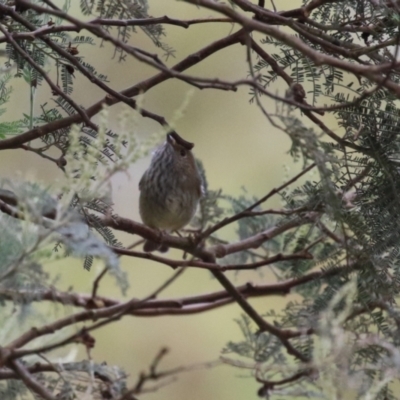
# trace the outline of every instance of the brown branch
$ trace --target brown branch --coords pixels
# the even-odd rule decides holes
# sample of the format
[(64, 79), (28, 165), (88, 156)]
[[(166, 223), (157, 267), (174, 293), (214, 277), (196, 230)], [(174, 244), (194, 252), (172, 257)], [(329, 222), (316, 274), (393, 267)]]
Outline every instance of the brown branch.
[(52, 394), (47, 388), (39, 383), (32, 375), (29, 371), (20, 361), (16, 360), (11, 360), (9, 363), (10, 368), (14, 370), (15, 374), (21, 379), (30, 390), (40, 396), (46, 400), (57, 400), (57, 397)]
[[(67, 369), (64, 364), (62, 368), (57, 368), (56, 366), (48, 364), (35, 363), (34, 365), (29, 366), (25, 366), (26, 370), (31, 374), (39, 373), (44, 372), (58, 372)], [(0, 368), (0, 380), (19, 379), (21, 379), (20, 375), (14, 370), (7, 368)]]
[(271, 264), (278, 262), (296, 260), (313, 259), (313, 255), (305, 251), (301, 251), (293, 254), (286, 255), (279, 253), (276, 255), (265, 259), (265, 260), (257, 262), (246, 264), (224, 265), (220, 268), (224, 271), (233, 270), (252, 270)]
[(19, 211), (10, 206), (2, 200), (0, 198), (0, 211), (12, 217), (18, 218), (19, 219), (23, 218), (23, 214)]
[[(60, 319), (48, 325), (40, 327), (34, 327), (29, 330), (7, 345), (7, 350), (11, 352), (25, 345), (36, 338), (50, 334), (62, 329), (67, 326), (92, 319), (94, 320), (102, 318), (107, 318), (133, 307), (138, 300), (136, 299), (131, 299), (126, 302), (107, 307), (100, 308), (96, 310), (86, 310)], [(5, 357), (3, 354), (2, 361), (4, 362)]]
[(276, 188), (272, 189), (269, 193), (247, 208), (231, 217), (226, 218), (213, 226), (204, 231), (200, 236), (202, 238), (208, 237), (215, 232), (220, 229), (227, 225), (240, 219), (252, 215), (248, 215), (248, 213), (266, 201), (274, 195), (278, 193), (285, 188), (298, 180), (302, 176), (308, 172), (317, 165), (313, 163), (307, 167), (292, 178), (283, 184)]
[[(156, 371), (156, 369), (161, 352), (163, 353), (168, 350), (167, 349), (163, 350), (163, 348), (151, 365), (148, 373), (141, 373), (144, 375), (150, 377), (145, 379), (146, 381), (150, 380), (154, 380), (154, 375), (158, 376), (155, 379), (165, 378), (180, 373), (207, 368), (212, 368), (223, 364), (219, 360), (215, 361), (208, 362), (204, 362), (186, 366), (182, 366), (174, 368), (167, 370), (160, 371)], [(128, 391), (125, 395), (116, 400), (130, 400), (132, 399), (128, 396), (134, 393), (144, 393), (154, 389), (143, 389), (144, 384), (139, 384), (144, 377), (141, 375), (138, 380), (134, 387)], [(141, 388), (138, 392), (138, 385)], [(164, 353), (160, 356), (163, 357)]]
[(105, 267), (102, 271), (96, 278), (93, 283), (92, 294), (92, 299), (94, 299), (97, 295), (97, 293), (101, 279), (104, 277), (108, 270), (108, 267)]
[[(117, 300), (102, 296), (96, 296), (96, 303), (94, 303), (91, 295), (62, 292), (51, 289), (44, 291), (27, 291), (19, 290), (1, 289), (0, 294), (3, 298), (11, 300), (28, 298), (32, 301), (47, 301), (70, 305), (81, 308), (89, 309), (115, 306), (122, 304)], [(266, 285), (256, 285), (249, 283), (240, 286), (236, 286), (236, 290), (243, 294), (246, 298), (266, 296), (286, 295), (290, 293), (292, 289), (303, 284), (320, 279), (328, 278), (340, 274), (350, 272), (360, 267), (354, 266), (352, 267), (344, 266), (332, 268), (326, 271), (318, 271), (310, 273), (298, 278), (286, 280), (272, 284)], [(224, 290), (206, 294), (173, 299), (155, 300), (148, 301), (139, 305), (140, 300), (138, 298), (129, 312), (130, 315), (143, 315), (138, 313), (144, 310), (176, 309), (179, 312), (187, 306), (199, 305), (228, 300), (230, 304), (233, 300), (229, 293)]]
[[(10, 33), (14, 40), (33, 40), (38, 37), (52, 33), (65, 32), (70, 31), (74, 31), (78, 32), (79, 28), (74, 25), (61, 25), (57, 26), (53, 25), (46, 25), (41, 27), (40, 27), (33, 31), (27, 32), (16, 32)], [(7, 42), (7, 37), (0, 37), (0, 43), (4, 43)]]
[(183, 260), (173, 260), (166, 258), (157, 256), (150, 253), (147, 253), (132, 251), (116, 247), (110, 247), (114, 252), (120, 255), (124, 255), (138, 258), (147, 259), (166, 265), (172, 268), (185, 267), (192, 267), (204, 269), (221, 271), (236, 270), (247, 270), (256, 269), (276, 262), (303, 259), (312, 259), (313, 257), (311, 254), (305, 251), (300, 251), (296, 253), (284, 255), (280, 253), (274, 256), (262, 260), (258, 262), (246, 264), (229, 264), (225, 265), (213, 264), (195, 260), (191, 260), (187, 261)]
[(184, 273), (186, 269), (184, 268), (180, 268), (169, 278), (155, 290), (139, 302), (138, 304), (139, 308), (141, 303), (142, 304), (154, 299), (163, 291), (169, 286), (179, 277)]
[[(130, 310), (132, 307), (136, 308), (150, 300), (156, 297), (179, 277), (186, 269), (182, 268), (177, 271), (168, 279), (148, 296), (141, 300), (133, 299), (128, 302), (121, 308), (113, 308), (117, 311), (109, 316), (105, 317), (105, 319), (88, 327), (84, 327), (78, 332), (57, 342), (37, 348), (32, 348), (27, 350), (23, 349), (13, 349), (9, 357), (14, 358), (20, 358), (28, 355), (45, 353), (75, 342), (81, 342), (86, 345), (89, 343), (92, 347), (92, 338), (89, 334), (89, 332), (100, 328), (106, 325), (121, 319), (124, 316), (128, 315)], [(92, 304), (96, 304), (96, 300), (94, 300)]]
[(199, 19), (183, 20), (171, 18), (167, 16), (151, 18), (125, 19), (113, 19), (97, 18), (88, 22), (91, 24), (97, 24), (107, 26), (145, 26), (157, 24), (166, 24), (173, 25), (185, 28), (188, 28), (192, 25), (207, 23), (233, 23), (232, 19), (226, 18), (205, 18)]
[(168, 348), (162, 348), (157, 354), (150, 366), (149, 368), (149, 372), (147, 374), (146, 372), (142, 372), (139, 377), (138, 381), (134, 387), (131, 392), (132, 394), (136, 394), (140, 393), (143, 387), (148, 380), (156, 380), (160, 379), (163, 375), (158, 373), (156, 370), (157, 370), (158, 365), (168, 352)]
[[(92, 310), (78, 313), (58, 320), (49, 325), (43, 326), (39, 328), (34, 327), (9, 344), (0, 354), (1, 365), (6, 363), (9, 358), (13, 359), (39, 353), (47, 352), (74, 342), (79, 341), (85, 344), (88, 338), (88, 332), (99, 328), (105, 325), (118, 320), (122, 317), (127, 314), (129, 310), (141, 304), (146, 303), (148, 297), (141, 301), (134, 298), (126, 302), (107, 307), (103, 307), (95, 311)], [(96, 320), (100, 318), (105, 318), (105, 320), (97, 323), (87, 328), (83, 328), (77, 333), (73, 334), (57, 343), (27, 350), (19, 348), (25, 345), (36, 338), (44, 335), (53, 334), (54, 332), (70, 325), (74, 325), (78, 322), (83, 322), (91, 319)], [(182, 271), (178, 271), (179, 273), (175, 273), (172, 278), (168, 279), (155, 293), (157, 294), (175, 280)]]
[(289, 87), (294, 83), (293, 78), (290, 77), (285, 71), (277, 62), (274, 58), (267, 53), (253, 38), (249, 38), (251, 47), (262, 59), (268, 63), (268, 64), (277, 75), (282, 77), (285, 81)]
[(265, 242), (277, 236), (286, 231), (299, 226), (313, 222), (318, 217), (318, 213), (309, 212), (304, 218), (297, 217), (281, 225), (274, 226), (262, 232), (260, 232), (252, 236), (235, 243), (229, 243), (225, 245), (221, 244), (216, 245), (209, 248), (208, 251), (214, 254), (219, 258), (225, 257), (226, 255), (236, 253), (244, 250), (258, 248)]
[[(124, 254), (156, 261), (169, 265), (174, 268), (180, 266), (192, 266), (209, 269), (212, 271), (221, 271), (220, 267), (216, 268), (216, 264), (214, 258), (221, 258), (234, 253), (260, 247), (265, 242), (293, 228), (313, 222), (317, 218), (319, 214), (315, 212), (308, 212), (302, 217), (295, 218), (280, 225), (273, 226), (266, 230), (235, 243), (219, 244), (206, 248), (199, 248), (197, 239), (194, 242), (191, 238), (177, 237), (163, 233), (162, 240), (163, 243), (170, 247), (179, 249), (196, 257), (200, 258), (203, 262), (187, 261), (175, 261), (159, 256), (117, 248), (114, 250), (119, 254)], [(137, 234), (148, 240), (160, 242), (160, 237), (159, 232), (135, 221), (117, 216), (111, 217), (104, 217), (101, 222), (107, 226), (117, 230), (132, 234)]]
[[(154, 261), (168, 266), (174, 269), (180, 267), (193, 267), (210, 270), (223, 270), (223, 268), (217, 264), (213, 263), (209, 263), (201, 261), (191, 260), (186, 261), (184, 260), (173, 260), (168, 258), (155, 255), (155, 254), (129, 250), (117, 247), (110, 247), (116, 254), (129, 256), (137, 258), (146, 259)], [(163, 244), (168, 242), (163, 240)]]
[(299, 214), (303, 212), (312, 211), (323, 211), (320, 209), (312, 209), (309, 207), (305, 206), (301, 206), (293, 209), (268, 209), (260, 211), (249, 211), (245, 213), (245, 217), (253, 217), (271, 214), (289, 216), (295, 214)]
[(304, 377), (308, 377), (311, 373), (312, 371), (310, 369), (306, 369), (299, 372), (287, 378), (283, 378), (283, 379), (273, 381), (271, 380), (266, 380), (256, 377), (257, 381), (263, 384), (263, 385), (257, 392), (260, 397), (263, 397), (268, 398), (270, 390), (271, 391), (273, 391), (276, 386), (281, 386), (298, 381), (302, 378)]

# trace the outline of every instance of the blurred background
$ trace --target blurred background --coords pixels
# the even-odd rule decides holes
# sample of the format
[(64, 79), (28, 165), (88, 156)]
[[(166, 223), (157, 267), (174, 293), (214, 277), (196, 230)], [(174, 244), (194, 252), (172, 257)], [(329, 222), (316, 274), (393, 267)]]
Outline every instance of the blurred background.
[[(180, 81), (170, 80), (145, 93), (143, 107), (170, 120), (191, 93), (190, 100), (182, 118), (177, 123), (177, 131), (187, 140), (195, 143), (194, 153), (203, 163), (207, 173), (210, 190), (222, 189), (225, 194), (238, 195), (244, 191), (256, 197), (262, 196), (300, 169), (302, 165), (294, 165), (288, 153), (290, 141), (283, 133), (274, 129), (255, 104), (249, 104), (249, 88), (241, 87), (236, 93), (213, 90), (197, 90)], [(241, 316), (241, 309), (236, 305), (230, 305), (207, 313), (189, 316), (144, 318), (127, 317), (96, 332), (96, 345), (92, 353), (94, 361), (120, 365), (131, 376), (130, 383), (134, 383), (140, 371), (148, 367), (160, 348), (167, 347), (171, 350), (160, 365), (160, 370), (217, 360), (226, 342), (241, 340), (241, 332), (235, 320)], [(209, 369), (205, 368), (179, 375), (177, 380), (141, 398), (171, 400), (187, 398), (191, 400), (257, 398), (258, 385), (247, 370), (223, 365)], [(102, 48), (91, 46), (80, 46), (79, 52), (107, 76), (113, 89), (121, 90), (153, 75), (155, 70), (129, 57), (123, 64), (112, 58), (113, 48), (106, 44)], [(188, 29), (167, 25), (165, 41), (176, 50), (175, 57), (167, 61), (169, 67), (192, 53), (238, 29), (238, 25), (222, 24), (195, 24)], [(2, 178), (29, 179), (51, 185), (63, 178), (63, 174), (50, 162), (22, 150), (1, 151), (0, 165)], [(220, 51), (186, 72), (197, 76), (216, 77), (230, 81), (247, 78), (246, 49), (239, 44)], [(120, 173), (112, 178), (112, 193), (115, 213), (139, 221), (138, 204), (138, 181), (150, 162), (148, 157), (131, 166), (127, 173)], [(143, 297), (150, 293), (172, 275), (173, 271), (163, 265), (131, 258), (122, 257), (122, 266), (129, 273), (130, 287), (126, 297)], [(82, 260), (68, 259), (46, 266), (51, 275), (63, 275), (57, 289), (64, 290), (72, 286), (78, 292), (90, 293), (94, 281), (102, 266), (95, 264), (89, 272), (82, 269)], [(222, 289), (206, 270), (188, 269), (179, 280), (162, 293), (161, 298), (170, 298), (207, 293)], [(150, 14), (156, 17), (166, 15), (173, 18), (190, 19), (216, 16), (212, 12), (188, 5), (181, 1), (150, 1)], [(29, 85), (20, 78), (13, 83), (14, 91), (7, 112), (2, 118), (9, 121), (19, 118), (29, 110)], [(86, 107), (100, 99), (104, 93), (76, 72), (73, 96), (76, 101)], [(251, 281), (260, 284), (274, 281), (266, 266), (263, 271), (228, 275), (235, 284)], [(273, 308), (278, 311), (288, 299), (278, 297), (269, 297), (249, 300), (261, 314)], [(110, 297), (123, 298), (112, 278), (104, 278), (98, 294)], [(132, 36), (131, 44), (154, 53), (158, 51), (149, 38), (138, 29), (138, 34)], [(137, 134), (144, 138), (161, 129), (155, 122), (141, 118)], [(40, 114), (40, 103), (53, 101), (48, 87), (44, 84), (36, 92), (35, 111)], [(110, 129), (118, 130), (117, 117), (122, 105), (116, 105), (110, 109)], [(298, 2), (289, 0), (276, 2), (279, 9), (294, 8)], [(139, 238), (118, 234), (119, 239), (128, 246)], [(283, 96), (287, 85), (279, 81), (272, 89)], [(277, 110), (274, 102), (264, 98), (264, 104), (273, 113)], [(266, 206), (279, 207), (279, 198), (273, 198)], [(78, 2), (72, 2), (73, 12), (79, 16)], [(170, 251), (168, 257), (181, 257), (180, 252)], [(85, 357), (83, 350), (77, 358)]]

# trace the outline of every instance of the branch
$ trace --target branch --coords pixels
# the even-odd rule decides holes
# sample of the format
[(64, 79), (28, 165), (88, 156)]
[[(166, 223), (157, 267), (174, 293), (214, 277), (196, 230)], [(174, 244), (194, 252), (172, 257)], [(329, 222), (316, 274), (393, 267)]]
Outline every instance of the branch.
[(248, 216), (252, 216), (253, 214), (249, 215), (249, 212), (260, 205), (265, 202), (274, 195), (278, 193), (285, 188), (296, 181), (302, 176), (308, 172), (317, 165), (314, 162), (291, 179), (280, 186), (271, 190), (269, 193), (253, 204), (242, 211), (238, 213), (231, 217), (226, 218), (213, 226), (204, 231), (200, 236), (202, 238), (210, 237), (209, 236), (218, 230), (240, 219)]
[[(5, 299), (12, 300), (48, 301), (53, 302), (70, 305), (77, 307), (91, 310), (106, 307), (116, 306), (121, 304), (118, 300), (102, 296), (96, 296), (96, 302), (91, 295), (56, 291), (55, 289), (51, 289), (44, 291), (31, 291), (4, 289), (0, 289), (0, 296)], [(345, 266), (332, 268), (325, 271), (316, 271), (302, 276), (267, 285), (256, 285), (249, 283), (240, 286), (236, 286), (236, 290), (243, 294), (246, 298), (282, 295), (287, 295), (295, 288), (300, 285), (342, 274), (347, 274), (362, 267), (355, 266)], [(134, 304), (134, 307), (129, 310), (129, 315), (139, 315), (146, 316), (141, 311), (151, 310), (174, 309), (180, 313), (185, 314), (185, 306), (192, 310), (194, 305), (200, 305), (229, 300), (228, 303), (220, 304), (219, 307), (233, 302), (232, 298), (229, 293), (224, 290), (211, 293), (173, 299), (155, 300), (150, 300), (140, 304), (138, 298)]]
[(289, 377), (278, 380), (272, 381), (274, 380), (266, 380), (256, 377), (257, 381), (263, 384), (263, 385), (257, 392), (260, 397), (268, 398), (270, 393), (274, 390), (276, 386), (281, 386), (298, 381), (302, 378), (310, 376), (312, 370), (307, 369), (299, 372)]
[(168, 266), (172, 268), (185, 267), (183, 268), (192, 267), (206, 269), (211, 271), (215, 270), (219, 271), (238, 270), (251, 270), (277, 262), (304, 259), (312, 259), (313, 257), (311, 254), (304, 250), (291, 254), (284, 255), (280, 253), (274, 256), (262, 260), (258, 262), (247, 264), (229, 264), (225, 265), (213, 264), (195, 260), (191, 260), (187, 261), (183, 260), (173, 260), (148, 253), (138, 252), (110, 246), (110, 247), (116, 254), (130, 256), (137, 258), (148, 259)]
[(159, 24), (166, 24), (173, 25), (185, 28), (189, 28), (191, 25), (207, 23), (233, 23), (232, 19), (226, 18), (210, 18), (196, 19), (186, 20), (174, 19), (167, 16), (162, 16), (164, 17), (150, 18), (124, 19), (113, 19), (97, 18), (93, 20), (89, 21), (89, 24), (95, 24), (109, 26), (145, 26)]
[(264, 231), (235, 243), (221, 244), (216, 245), (209, 248), (208, 251), (214, 254), (219, 258), (225, 257), (226, 255), (235, 253), (249, 249), (259, 248), (263, 243), (277, 236), (286, 231), (299, 226), (310, 223), (315, 221), (319, 214), (314, 212), (310, 212), (302, 218), (298, 217), (280, 225), (274, 226)]
[(57, 397), (52, 395), (48, 389), (42, 385), (33, 377), (29, 371), (20, 361), (16, 360), (9, 361), (10, 368), (14, 370), (16, 374), (25, 384), (30, 390), (40, 396), (46, 400), (57, 400)]
[[(38, 28), (33, 31), (27, 32), (16, 32), (10, 33), (14, 40), (26, 40), (31, 41), (38, 37), (53, 33), (61, 32), (74, 31), (78, 32), (79, 28), (74, 25), (61, 25), (57, 26), (48, 24)], [(0, 37), (0, 43), (4, 43), (8, 41), (7, 37)]]

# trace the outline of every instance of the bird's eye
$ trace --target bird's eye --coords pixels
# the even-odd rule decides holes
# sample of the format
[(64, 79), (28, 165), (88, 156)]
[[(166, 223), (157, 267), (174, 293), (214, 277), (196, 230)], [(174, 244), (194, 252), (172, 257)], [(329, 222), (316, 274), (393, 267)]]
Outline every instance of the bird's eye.
[(187, 156), (186, 155), (186, 151), (183, 149), (180, 150), (180, 155), (183, 157)]

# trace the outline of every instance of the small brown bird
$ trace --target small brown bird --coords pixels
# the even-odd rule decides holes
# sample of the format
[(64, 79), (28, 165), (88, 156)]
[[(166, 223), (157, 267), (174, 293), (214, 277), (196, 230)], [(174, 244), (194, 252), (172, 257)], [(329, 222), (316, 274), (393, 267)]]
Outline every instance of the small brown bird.
[[(167, 141), (154, 152), (150, 165), (143, 175), (139, 183), (140, 194), (139, 209), (143, 223), (150, 227), (169, 232), (176, 231), (189, 223), (195, 214), (202, 192), (202, 181), (193, 155), (191, 151), (195, 144), (186, 141), (175, 132), (167, 134)], [(151, 252), (157, 250), (164, 252), (168, 250), (167, 246), (151, 241), (146, 241), (143, 248), (144, 252)]]

